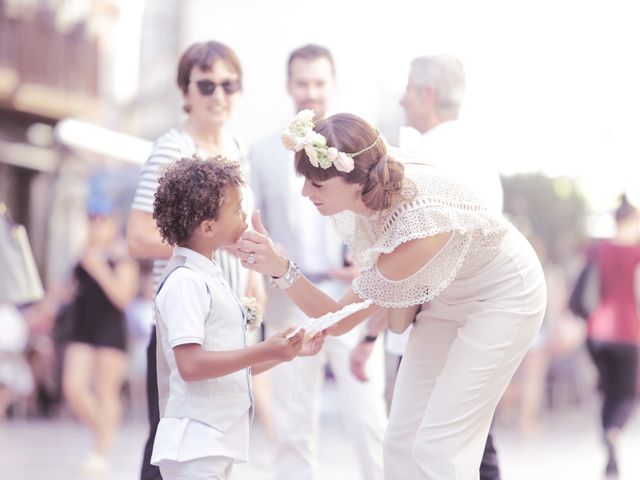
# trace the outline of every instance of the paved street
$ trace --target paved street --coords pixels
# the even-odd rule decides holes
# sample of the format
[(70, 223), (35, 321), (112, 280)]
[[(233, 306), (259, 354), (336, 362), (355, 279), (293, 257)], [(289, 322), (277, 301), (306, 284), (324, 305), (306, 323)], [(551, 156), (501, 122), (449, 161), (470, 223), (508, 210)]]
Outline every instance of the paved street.
[[(547, 417), (540, 435), (532, 439), (519, 438), (506, 425), (498, 424), (495, 435), (499, 451), (504, 480), (600, 480), (604, 462), (604, 454), (599, 445), (595, 405)], [(89, 434), (77, 423), (69, 418), (55, 421), (12, 421), (0, 425), (0, 480), (84, 480), (77, 465), (87, 452), (90, 444)], [(319, 449), (320, 479), (343, 480), (355, 480), (359, 478), (353, 452), (341, 424), (337, 407), (335, 391), (330, 386), (326, 391), (322, 417), (323, 427)], [(107, 480), (136, 480), (141, 450), (146, 432), (146, 426), (142, 418), (127, 420), (119, 436), (113, 455), (113, 464)], [(265, 480), (270, 478), (270, 461), (272, 450), (261, 427), (258, 423), (254, 429), (251, 464), (235, 467), (234, 480)], [(636, 414), (621, 441), (621, 479), (640, 480), (640, 415)]]

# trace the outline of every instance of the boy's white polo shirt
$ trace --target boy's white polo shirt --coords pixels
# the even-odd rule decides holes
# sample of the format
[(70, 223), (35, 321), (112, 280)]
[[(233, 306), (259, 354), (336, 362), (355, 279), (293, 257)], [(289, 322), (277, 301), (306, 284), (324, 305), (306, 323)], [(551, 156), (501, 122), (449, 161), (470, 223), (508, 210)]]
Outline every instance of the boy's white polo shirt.
[[(151, 463), (157, 466), (162, 460), (185, 461), (210, 456), (222, 456), (231, 458), (236, 462), (248, 462), (250, 414), (248, 410), (234, 426), (225, 432), (221, 432), (206, 424), (189, 418), (161, 418), (156, 433)], [(202, 345), (204, 337), (204, 322), (208, 315), (212, 301), (201, 273), (185, 268), (178, 268), (168, 277), (156, 298), (156, 304), (162, 319), (166, 323), (169, 334), (167, 340), (171, 349), (181, 344), (196, 343)], [(220, 288), (213, 291), (213, 305), (224, 306), (226, 302), (216, 302), (215, 295), (234, 295), (229, 286), (224, 283), (221, 269), (214, 261), (188, 248), (176, 247), (173, 254), (185, 256), (198, 265), (209, 277), (210, 282), (219, 284)], [(164, 352), (167, 356), (173, 352)], [(236, 311), (229, 314), (237, 315)]]

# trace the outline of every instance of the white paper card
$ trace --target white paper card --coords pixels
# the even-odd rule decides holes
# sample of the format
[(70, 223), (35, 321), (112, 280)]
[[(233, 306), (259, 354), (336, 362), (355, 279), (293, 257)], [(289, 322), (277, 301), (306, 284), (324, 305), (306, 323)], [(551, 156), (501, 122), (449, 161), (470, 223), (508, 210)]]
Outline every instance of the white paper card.
[(294, 335), (301, 329), (305, 329), (305, 337), (308, 338), (334, 325), (348, 316), (359, 311), (368, 308), (372, 303), (371, 299), (362, 302), (350, 304), (335, 312), (331, 312), (317, 318), (309, 318), (286, 337), (290, 338)]

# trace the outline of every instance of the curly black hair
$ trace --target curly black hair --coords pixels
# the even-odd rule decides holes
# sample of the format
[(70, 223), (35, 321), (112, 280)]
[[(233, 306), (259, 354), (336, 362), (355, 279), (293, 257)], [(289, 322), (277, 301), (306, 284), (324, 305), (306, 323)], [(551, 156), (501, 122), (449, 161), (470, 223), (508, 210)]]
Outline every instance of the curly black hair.
[(163, 239), (171, 245), (180, 245), (185, 243), (191, 236), (194, 230), (205, 220), (217, 219), (222, 205), (225, 199), (226, 190), (230, 186), (242, 186), (244, 182), (239, 163), (230, 161), (219, 155), (213, 158), (201, 159), (195, 156), (190, 158), (182, 158), (166, 169), (160, 177), (158, 190), (155, 195), (153, 215)]

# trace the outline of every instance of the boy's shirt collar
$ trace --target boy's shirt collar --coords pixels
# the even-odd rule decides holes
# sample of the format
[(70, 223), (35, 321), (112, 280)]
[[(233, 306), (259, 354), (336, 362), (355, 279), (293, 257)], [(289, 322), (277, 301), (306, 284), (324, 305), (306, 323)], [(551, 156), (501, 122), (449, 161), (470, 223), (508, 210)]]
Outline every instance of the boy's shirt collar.
[(189, 259), (207, 272), (215, 276), (221, 276), (222, 272), (220, 267), (212, 257), (207, 257), (191, 249), (184, 247), (175, 247), (173, 251), (173, 256), (179, 255), (183, 256)]

